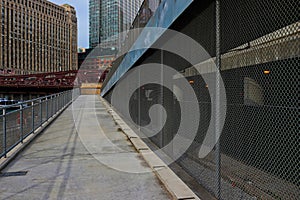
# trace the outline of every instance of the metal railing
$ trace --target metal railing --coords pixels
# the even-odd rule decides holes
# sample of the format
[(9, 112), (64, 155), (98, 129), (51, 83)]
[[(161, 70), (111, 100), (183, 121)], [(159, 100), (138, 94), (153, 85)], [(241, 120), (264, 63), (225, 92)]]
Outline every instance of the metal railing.
[(12, 105), (7, 106), (0, 108), (0, 158), (6, 157), (8, 152), (18, 145), (19, 143), (23, 143), (24, 139), (31, 134), (32, 134), (51, 118), (55, 115), (59, 113), (70, 104), (74, 100), (78, 97), (80, 93), (79, 89), (75, 89), (35, 99)]

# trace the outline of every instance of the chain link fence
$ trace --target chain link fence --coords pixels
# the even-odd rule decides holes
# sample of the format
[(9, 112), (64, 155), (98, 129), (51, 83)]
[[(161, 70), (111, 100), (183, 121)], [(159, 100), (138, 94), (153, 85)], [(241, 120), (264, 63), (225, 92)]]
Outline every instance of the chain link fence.
[[(190, 84), (197, 96), (200, 113), (199, 125), (197, 135), (189, 149), (175, 162), (192, 177), (194, 181), (203, 187), (218, 199), (300, 199), (300, 162), (299, 107), (299, 69), (300, 43), (299, 0), (255, 0), (251, 1), (221, 0), (218, 5), (215, 1), (194, 1), (188, 9), (172, 24), (171, 28), (187, 35), (197, 41), (210, 54), (213, 59), (209, 59), (192, 66), (182, 58), (169, 52), (155, 49), (149, 49), (141, 60), (137, 61), (136, 66), (154, 62), (168, 65), (180, 72)], [(168, 117), (163, 128), (154, 136), (150, 137), (151, 141), (160, 148), (166, 146), (173, 138), (179, 127), (181, 117), (180, 102), (186, 103), (184, 95), (181, 99), (175, 98), (174, 91), (156, 84), (147, 84), (139, 87), (132, 96), (129, 103), (130, 115), (133, 121), (139, 126), (143, 127), (150, 123), (149, 110), (151, 106), (158, 104), (163, 105)], [(199, 158), (198, 153), (212, 119), (212, 100), (205, 79), (215, 79), (215, 74), (212, 66), (216, 64), (216, 58), (221, 60), (220, 69), (226, 92), (227, 109), (225, 122), (218, 145), (205, 158)], [(215, 45), (218, 30), (220, 34), (220, 46)], [(110, 102), (113, 90), (104, 96)], [(159, 121), (161, 117), (158, 112), (155, 119)], [(219, 19), (220, 27), (215, 26)], [(115, 63), (112, 72), (118, 67)], [(174, 79), (174, 85), (180, 80)], [(220, 18), (215, 17), (219, 11)]]
[(24, 139), (31, 134), (32, 134), (52, 117), (60, 112), (67, 106), (75, 99), (79, 96), (79, 89), (75, 89), (60, 93), (51, 95), (13, 105), (1, 107), (0, 110), (0, 157), (6, 157), (7, 153), (20, 143), (23, 143)]

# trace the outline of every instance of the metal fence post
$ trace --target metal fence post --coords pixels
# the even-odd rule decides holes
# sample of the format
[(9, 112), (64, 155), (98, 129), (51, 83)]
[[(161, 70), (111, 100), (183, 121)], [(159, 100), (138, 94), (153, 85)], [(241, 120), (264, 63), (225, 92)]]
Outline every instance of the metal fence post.
[(55, 98), (54, 102), (55, 108), (53, 116), (57, 111), (57, 105), (58, 95), (57, 95), (53, 98)]
[(60, 94), (58, 94), (57, 99), (57, 111), (61, 110), (60, 109)]
[(221, 199), (221, 167), (220, 142), (219, 138), (220, 132), (220, 103), (220, 81), (221, 59), (220, 44), (221, 40), (220, 25), (220, 0), (216, 0), (216, 52), (216, 68), (217, 66), (216, 75), (216, 97), (215, 102), (216, 106), (215, 117), (215, 136), (217, 141), (216, 142), (215, 154), (216, 170), (216, 182), (215, 195), (217, 199)]
[(34, 101), (32, 101), (32, 133), (34, 133), (35, 125), (35, 120), (34, 117), (35, 119), (34, 106)]
[(48, 104), (48, 98), (46, 98), (46, 122), (48, 120), (49, 116), (49, 110), (48, 106), (49, 102)]
[(52, 103), (51, 110), (51, 118), (54, 114), (54, 98), (55, 97), (51, 96), (51, 105)]
[(61, 108), (61, 94), (59, 94), (58, 103), (58, 110), (62, 109)]
[(62, 99), (63, 103), (63, 107), (67, 106), (66, 105), (66, 101), (65, 96), (66, 98), (66, 92), (64, 92), (63, 95), (63, 101)]
[(56, 105), (55, 107), (56, 96), (53, 96), (52, 101), (52, 109), (51, 118), (55, 113), (56, 107), (55, 109)]
[(59, 104), (60, 94), (58, 94), (56, 98), (57, 99), (56, 102), (57, 108), (56, 109), (58, 113), (59, 110)]
[(6, 139), (7, 141), (7, 137), (6, 122), (6, 110), (7, 109), (3, 108), (3, 141), (4, 155), (5, 159), (7, 156), (7, 143)]
[(65, 96), (65, 106), (66, 106), (68, 102), (67, 93), (66, 91)]
[(55, 100), (56, 106), (56, 110), (55, 108), (56, 112), (54, 113), (57, 113), (59, 109), (58, 109), (59, 95), (56, 96), (56, 102)]
[(61, 95), (60, 93), (58, 101), (59, 105), (59, 109), (58, 110), (62, 109), (61, 108), (61, 97), (62, 93)]
[(59, 95), (56, 95), (55, 98), (55, 113), (57, 113), (58, 109), (58, 101)]
[(40, 126), (42, 126), (43, 122), (42, 108), (42, 99), (40, 99), (39, 103), (40, 117)]
[(70, 91), (68, 91), (69, 101), (70, 103), (72, 100), (72, 96)]
[(24, 122), (23, 117), (23, 106), (21, 103), (20, 108), (20, 112), (19, 113), (20, 117), (19, 115), (20, 121), (19, 120), (20, 124), (20, 134), (21, 138), (20, 136), (20, 142), (23, 143), (23, 120)]
[(47, 121), (52, 115), (53, 106), (52, 103), (52, 95), (48, 100), (48, 106), (50, 106), (52, 107), (49, 107), (48, 114), (48, 116)]
[(60, 98), (60, 110), (63, 106), (63, 100), (62, 102), (63, 98), (63, 93), (61, 93)]

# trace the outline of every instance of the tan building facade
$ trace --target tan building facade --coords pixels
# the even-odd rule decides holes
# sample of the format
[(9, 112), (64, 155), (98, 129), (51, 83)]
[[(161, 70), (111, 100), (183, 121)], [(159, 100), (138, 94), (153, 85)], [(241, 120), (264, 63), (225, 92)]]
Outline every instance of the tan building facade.
[(77, 47), (77, 23), (76, 12), (74, 8), (67, 4), (60, 6), (45, 0), (1, 0), (0, 5), (1, 12), (0, 47), (0, 73), (4, 74), (8, 73), (13, 74), (26, 74), (52, 72), (74, 70), (78, 68)]

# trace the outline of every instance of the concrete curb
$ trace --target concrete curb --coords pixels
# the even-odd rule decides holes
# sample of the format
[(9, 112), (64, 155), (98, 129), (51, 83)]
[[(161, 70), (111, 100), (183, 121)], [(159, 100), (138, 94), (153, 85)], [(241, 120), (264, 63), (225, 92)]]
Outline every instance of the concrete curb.
[(161, 160), (147, 145), (121, 118), (114, 110), (106, 100), (100, 97), (101, 102), (104, 104), (107, 109), (108, 113), (110, 113), (115, 123), (119, 125), (124, 133), (135, 148), (142, 156), (143, 158), (158, 178), (170, 194), (172, 195), (173, 199), (180, 200), (201, 200), (181, 179)]
[(13, 148), (12, 150), (7, 153), (7, 157), (5, 159), (4, 157), (0, 158), (0, 172), (12, 161), (13, 161), (15, 157), (19, 155), (31, 142), (53, 122), (56, 118), (62, 114), (64, 110), (68, 108), (72, 103), (73, 101), (69, 103), (55, 114), (51, 117), (45, 122), (37, 129), (32, 133), (26, 137), (23, 141), (23, 143), (20, 143)]

